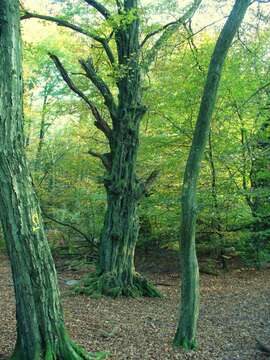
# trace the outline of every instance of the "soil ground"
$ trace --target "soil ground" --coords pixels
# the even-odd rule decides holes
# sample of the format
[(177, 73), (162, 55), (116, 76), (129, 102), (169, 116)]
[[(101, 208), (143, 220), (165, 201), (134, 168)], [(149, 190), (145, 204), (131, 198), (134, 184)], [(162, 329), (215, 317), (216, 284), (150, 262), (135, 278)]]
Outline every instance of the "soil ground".
[[(154, 273), (153, 270), (145, 274), (157, 284), (159, 289), (164, 295), (164, 299), (129, 299), (123, 298), (115, 300), (105, 298), (98, 300), (88, 298), (84, 296), (69, 296), (69, 288), (65, 284), (64, 280), (77, 278), (82, 274), (68, 270), (60, 271), (59, 278), (65, 312), (66, 324), (73, 339), (91, 351), (107, 351), (111, 354), (109, 359), (122, 360), (122, 359), (143, 360), (157, 359), (161, 360), (178, 359), (215, 360), (262, 360), (267, 358), (256, 349), (256, 337), (270, 345), (270, 269), (261, 271), (249, 270), (234, 270), (219, 276), (201, 275), (201, 305), (198, 336), (199, 344), (198, 350), (186, 353), (181, 351), (173, 351), (171, 345), (177, 322), (179, 291), (179, 277), (176, 272), (171, 271)], [(15, 309), (12, 282), (8, 260), (4, 257), (0, 257), (0, 354), (7, 354), (12, 351), (15, 341)]]

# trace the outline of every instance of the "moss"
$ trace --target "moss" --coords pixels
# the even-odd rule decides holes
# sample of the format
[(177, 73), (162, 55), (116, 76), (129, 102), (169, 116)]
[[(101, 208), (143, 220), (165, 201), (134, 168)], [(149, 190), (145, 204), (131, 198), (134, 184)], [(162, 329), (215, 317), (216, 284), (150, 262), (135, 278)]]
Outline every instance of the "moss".
[(134, 274), (130, 283), (125, 283), (114, 273), (109, 272), (104, 274), (96, 273), (91, 274), (84, 278), (79, 285), (73, 288), (73, 291), (78, 294), (84, 294), (93, 298), (99, 298), (102, 296), (106, 296), (116, 298), (121, 296), (134, 298), (143, 297), (156, 297), (160, 298), (161, 296), (160, 292), (156, 289), (154, 285), (141, 275), (136, 273)]
[(173, 346), (176, 350), (177, 349), (181, 348), (185, 350), (185, 351), (194, 350), (198, 347), (197, 346), (196, 340), (191, 340), (191, 341), (187, 338), (185, 337), (180, 339), (179, 340), (177, 336), (174, 339)]

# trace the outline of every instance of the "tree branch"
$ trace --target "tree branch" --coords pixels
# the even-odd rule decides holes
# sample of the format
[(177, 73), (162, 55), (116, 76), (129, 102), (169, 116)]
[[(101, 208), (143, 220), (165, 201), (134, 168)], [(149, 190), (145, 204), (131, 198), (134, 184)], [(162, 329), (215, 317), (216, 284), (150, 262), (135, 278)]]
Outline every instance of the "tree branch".
[(270, 87), (270, 82), (268, 82), (259, 88), (249, 96), (249, 98), (244, 101), (241, 105), (241, 107), (243, 107), (248, 103), (257, 95), (262, 91)]
[(96, 33), (84, 30), (84, 29), (63, 19), (55, 17), (37, 14), (32, 13), (25, 11), (24, 15), (22, 17), (21, 15), (21, 20), (35, 18), (52, 22), (56, 23), (59, 26), (65, 27), (87, 36), (101, 43), (105, 40), (101, 37), (96, 34)]
[(156, 56), (158, 52), (161, 48), (168, 40), (180, 27), (182, 25), (187, 21), (192, 18), (192, 17), (200, 5), (202, 1), (203, 0), (194, 0), (193, 4), (186, 12), (186, 13), (177, 20), (173, 22), (169, 23), (159, 30), (158, 30), (147, 35), (145, 39), (143, 41), (141, 46), (145, 44), (148, 39), (158, 33), (163, 31), (163, 32), (159, 38), (148, 52), (147, 51), (146, 57), (143, 63), (144, 68), (146, 72), (148, 71), (150, 66), (155, 59)]
[(158, 170), (154, 170), (147, 178), (145, 181), (141, 181), (138, 186), (137, 197), (137, 199), (140, 199), (143, 195), (147, 196), (148, 194), (149, 189), (151, 188), (153, 184), (156, 180), (160, 173), (160, 171)]
[(109, 11), (105, 6), (94, 0), (83, 0), (87, 3), (94, 8), (107, 19), (111, 16), (110, 12)]
[(70, 89), (82, 99), (84, 100), (90, 109), (95, 119), (96, 119), (95, 126), (102, 131), (109, 140), (111, 139), (111, 130), (109, 126), (105, 120), (102, 117), (100, 113), (97, 108), (87, 96), (77, 87), (69, 76), (66, 70), (62, 64), (57, 56), (50, 53), (49, 54), (50, 58), (52, 59), (59, 72), (63, 79)]
[(42, 211), (43, 216), (52, 221), (63, 226), (71, 228), (73, 230), (78, 233), (90, 244), (95, 248), (97, 247), (93, 240), (93, 239), (90, 238), (84, 233), (76, 227), (71, 224), (63, 222), (54, 218), (50, 215), (47, 214), (44, 210), (45, 209), (41, 209)]
[(115, 0), (118, 10), (119, 13), (122, 9), (123, 7), (123, 5), (120, 0)]
[(103, 47), (106, 53), (111, 64), (115, 63), (115, 59), (112, 51), (106, 39), (98, 35), (93, 31), (88, 31), (84, 29), (77, 25), (71, 23), (63, 19), (56, 17), (49, 16), (37, 14), (32, 13), (25, 11), (23, 16), (21, 16), (21, 20), (32, 19), (30, 18), (35, 18), (52, 22), (56, 23), (59, 26), (65, 27), (91, 38), (96, 41), (100, 43)]
[(110, 172), (112, 167), (111, 158), (111, 153), (103, 153), (105, 154), (98, 153), (92, 150), (89, 150), (88, 153), (94, 157), (99, 158), (102, 162), (107, 171)]
[(103, 79), (99, 77), (94, 67), (93, 62), (91, 58), (88, 58), (87, 61), (82, 60), (78, 60), (84, 70), (87, 76), (99, 91), (103, 97), (105, 101), (105, 103), (108, 108), (112, 118), (115, 119), (117, 115), (117, 107), (114, 100), (113, 96), (108, 86), (103, 80)]
[(154, 36), (165, 30), (169, 27), (174, 25), (177, 24), (178, 20), (168, 23), (162, 27), (158, 29), (147, 34), (141, 43), (140, 47), (142, 48), (149, 39)]

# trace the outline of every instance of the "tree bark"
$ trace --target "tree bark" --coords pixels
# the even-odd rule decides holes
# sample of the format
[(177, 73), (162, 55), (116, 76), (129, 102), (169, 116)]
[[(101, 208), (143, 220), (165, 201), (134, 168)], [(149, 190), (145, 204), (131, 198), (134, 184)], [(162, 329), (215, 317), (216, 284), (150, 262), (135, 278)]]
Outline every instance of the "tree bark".
[[(142, 296), (161, 296), (151, 283), (135, 272), (134, 260), (135, 248), (137, 241), (139, 229), (139, 223), (137, 213), (138, 202), (143, 194), (142, 187), (142, 182), (136, 178), (136, 166), (139, 143), (139, 130), (141, 121), (146, 109), (142, 104), (141, 95), (141, 75), (139, 63), (139, 21), (137, 17), (128, 24), (116, 30), (116, 40), (118, 51), (118, 60), (123, 72), (117, 81), (118, 97), (117, 116), (112, 118), (113, 126), (110, 141), (110, 154), (106, 154), (107, 174), (104, 179), (104, 183), (107, 194), (107, 207), (101, 239), (100, 250), (100, 259), (97, 273), (89, 277), (78, 291), (97, 296), (102, 294), (115, 297), (120, 295), (133, 297)], [(138, 8), (137, 0), (125, 1), (123, 12), (128, 12)]]
[(11, 265), (16, 301), (17, 335), (16, 346), (11, 360), (58, 360), (62, 359), (66, 360), (91, 359), (90, 355), (73, 343), (69, 338), (65, 329), (55, 268), (43, 227), (40, 208), (33, 188), (24, 150), (22, 94), (21, 42), (19, 24), (19, 0), (0, 0), (0, 215)]
[(201, 161), (205, 148), (208, 137), (212, 115), (216, 101), (217, 94), (222, 68), (228, 51), (250, 3), (250, 0), (236, 0), (231, 13), (217, 41), (210, 63), (206, 82), (190, 151), (186, 166), (182, 190), (182, 218), (180, 235), (182, 280), (181, 293), (180, 319), (174, 341), (174, 347), (182, 347), (186, 349), (192, 349), (196, 347), (196, 339), (197, 321), (199, 313), (199, 278), (198, 263), (196, 254), (195, 239), (197, 210), (196, 205), (196, 191)]
[(35, 160), (35, 164), (34, 168), (36, 171), (41, 168), (42, 168), (41, 163), (41, 156), (44, 143), (45, 134), (45, 130), (46, 110), (48, 98), (47, 89), (47, 83), (45, 87), (45, 92), (43, 102), (41, 116), (41, 120), (39, 134), (38, 142), (38, 146)]

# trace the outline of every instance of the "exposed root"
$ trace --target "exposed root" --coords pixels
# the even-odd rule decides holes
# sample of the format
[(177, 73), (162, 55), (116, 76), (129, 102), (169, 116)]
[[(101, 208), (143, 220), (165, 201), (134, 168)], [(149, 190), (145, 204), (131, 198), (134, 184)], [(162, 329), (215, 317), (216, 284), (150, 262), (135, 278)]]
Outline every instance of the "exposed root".
[(78, 286), (74, 287), (75, 293), (80, 294), (85, 294), (91, 297), (95, 298), (99, 298), (103, 296), (106, 296), (114, 298), (122, 296), (127, 297), (136, 298), (145, 296), (146, 297), (161, 297), (160, 292), (156, 289), (154, 285), (141, 275), (136, 273), (134, 274), (130, 283), (126, 283), (122, 281), (120, 277), (113, 273), (105, 273), (103, 274), (93, 273), (88, 275), (82, 280)]
[(45, 356), (45, 360), (98, 360), (105, 359), (108, 355), (108, 353), (102, 352), (95, 353), (87, 352), (85, 349), (69, 340), (67, 340), (67, 342), (62, 345), (59, 350), (59, 354), (57, 354), (51, 349), (53, 348), (48, 347)]
[(256, 339), (256, 345), (258, 349), (259, 350), (264, 353), (270, 355), (270, 346), (266, 345), (260, 341), (261, 340)]
[(40, 360), (41, 358), (45, 360), (99, 360), (106, 359), (109, 354), (104, 352), (98, 352), (96, 353), (88, 352), (80, 346), (74, 343), (67, 338), (59, 348), (58, 346), (55, 348), (48, 344), (43, 355), (39, 354), (34, 358), (29, 359), (29, 355), (25, 355), (17, 349), (13, 354), (9, 360)]
[(181, 348), (186, 351), (193, 350), (195, 350), (197, 347), (196, 341), (194, 340), (190, 340), (185, 337), (181, 337), (180, 339), (177, 333), (176, 335), (173, 342), (173, 347), (176, 349), (181, 349)]

